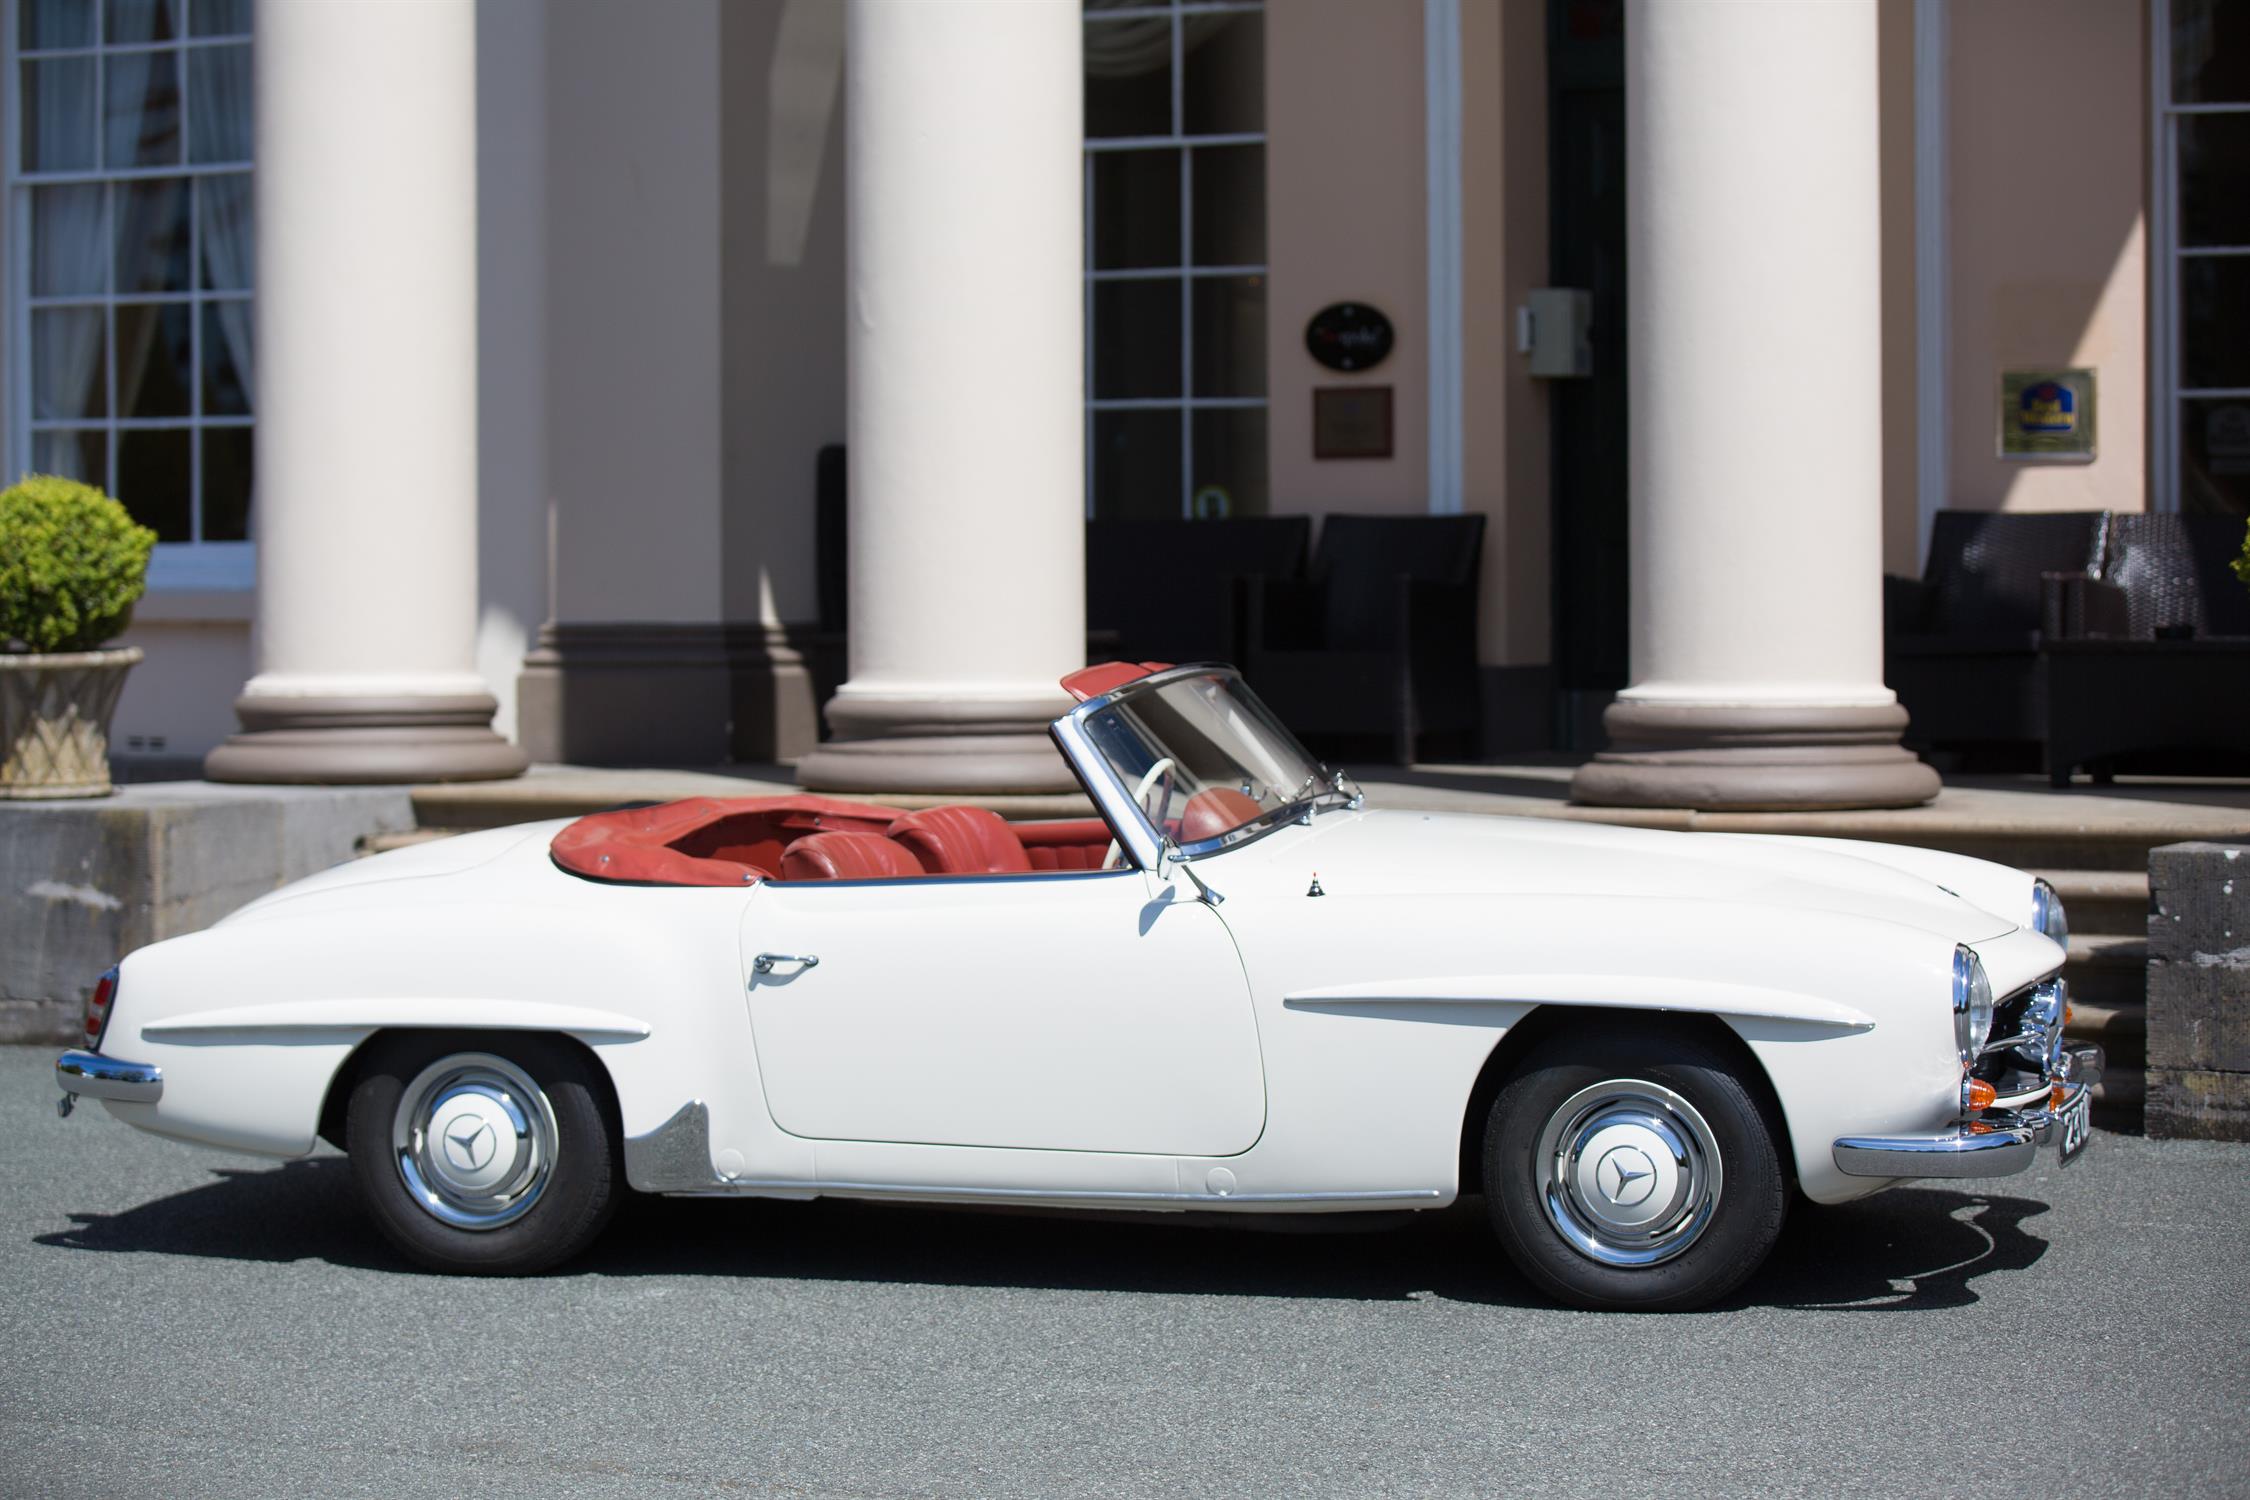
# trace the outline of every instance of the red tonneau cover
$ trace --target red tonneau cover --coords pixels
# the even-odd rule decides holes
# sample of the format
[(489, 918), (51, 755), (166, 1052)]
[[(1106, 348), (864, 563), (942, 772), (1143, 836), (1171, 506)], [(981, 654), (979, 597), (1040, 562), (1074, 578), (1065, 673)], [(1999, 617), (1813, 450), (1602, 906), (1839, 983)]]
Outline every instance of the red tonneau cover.
[(883, 833), (901, 814), (901, 810), (813, 795), (758, 798), (695, 798), (646, 807), (591, 814), (569, 825), (551, 841), (551, 857), (564, 869), (588, 878), (629, 883), (736, 886), (756, 880), (778, 878), (781, 850), (805, 834), (838, 831)]

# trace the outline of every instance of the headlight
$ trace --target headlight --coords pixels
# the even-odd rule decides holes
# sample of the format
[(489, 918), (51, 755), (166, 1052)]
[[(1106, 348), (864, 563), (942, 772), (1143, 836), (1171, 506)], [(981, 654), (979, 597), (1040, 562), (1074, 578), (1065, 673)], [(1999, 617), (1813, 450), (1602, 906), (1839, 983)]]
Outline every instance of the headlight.
[(1989, 1037), (1994, 1014), (1994, 996), (1988, 978), (1977, 955), (1966, 946), (1957, 946), (1953, 964), (1953, 1017), (1957, 1046), (1963, 1064), (1972, 1063)]
[(2069, 936), (2069, 926), (2063, 902), (2052, 886), (2042, 878), (2034, 881), (2031, 922), (2031, 927), (2067, 949)]

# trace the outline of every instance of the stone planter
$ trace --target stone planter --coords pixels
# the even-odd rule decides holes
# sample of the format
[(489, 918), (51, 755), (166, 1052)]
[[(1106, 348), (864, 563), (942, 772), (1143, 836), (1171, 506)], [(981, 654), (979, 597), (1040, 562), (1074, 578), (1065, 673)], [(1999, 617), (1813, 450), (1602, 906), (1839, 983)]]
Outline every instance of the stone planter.
[(108, 769), (108, 729), (129, 668), (143, 657), (138, 647), (70, 653), (0, 653), (0, 800), (106, 797), (113, 790)]

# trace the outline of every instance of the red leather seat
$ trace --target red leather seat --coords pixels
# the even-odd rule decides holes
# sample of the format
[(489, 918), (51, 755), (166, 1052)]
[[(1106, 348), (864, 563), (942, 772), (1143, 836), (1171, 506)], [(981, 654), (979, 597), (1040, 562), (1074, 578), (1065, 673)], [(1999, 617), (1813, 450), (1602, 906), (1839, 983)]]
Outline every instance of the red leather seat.
[(999, 816), (984, 808), (972, 806), (948, 806), (909, 813), (895, 820), (887, 830), (888, 837), (908, 849), (926, 873), (949, 875), (1029, 872), (1033, 867), (1020, 839)]
[(1239, 827), (1255, 818), (1264, 810), (1254, 798), (1228, 788), (1212, 788), (1196, 794), (1187, 803), (1183, 811), (1178, 834), (1181, 844), (1191, 844), (1215, 837)]
[(831, 832), (803, 836), (789, 845), (781, 857), (781, 878), (786, 881), (879, 879), (922, 876), (925, 871), (907, 850), (883, 835), (864, 832)]

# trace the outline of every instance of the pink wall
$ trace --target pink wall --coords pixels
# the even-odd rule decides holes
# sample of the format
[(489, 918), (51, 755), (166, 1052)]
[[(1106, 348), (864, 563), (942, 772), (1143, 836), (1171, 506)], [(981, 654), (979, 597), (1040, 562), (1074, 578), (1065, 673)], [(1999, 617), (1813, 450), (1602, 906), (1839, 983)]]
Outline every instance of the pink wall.
[[(2141, 5), (2115, 0), (1978, 0), (1947, 7), (1950, 29), (1948, 60), (1950, 319), (1950, 505), (1988, 510), (2145, 509), (2147, 285), (2145, 234), (2147, 18)], [(1998, 380), (2003, 368), (2089, 365), (2097, 371), (2097, 459), (2090, 464), (2002, 462), (1994, 454)]]

